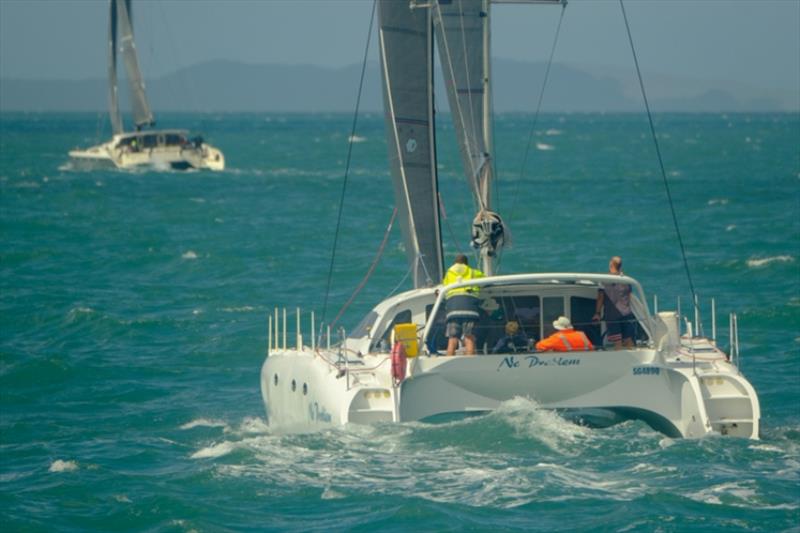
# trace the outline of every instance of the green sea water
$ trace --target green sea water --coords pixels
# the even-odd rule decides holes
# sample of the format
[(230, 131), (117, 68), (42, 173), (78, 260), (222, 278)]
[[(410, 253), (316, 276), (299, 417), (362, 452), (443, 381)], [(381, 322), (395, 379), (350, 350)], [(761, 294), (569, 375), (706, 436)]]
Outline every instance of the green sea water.
[[(266, 425), (258, 379), (266, 349), (267, 315), (275, 306), (322, 311), (343, 181), (352, 116), (315, 114), (166, 115), (160, 124), (200, 131), (227, 155), (225, 172), (78, 172), (68, 164), (67, 150), (104, 140), (104, 118), (93, 115), (3, 114), (0, 118), (0, 519), (3, 531), (280, 531), (284, 530), (677, 531), (798, 531), (800, 519), (800, 118), (799, 114), (656, 115), (656, 127), (692, 277), (709, 328), (711, 297), (716, 299), (721, 344), (727, 345), (727, 314), (739, 313), (742, 370), (760, 394), (762, 440), (752, 441), (721, 437), (674, 441), (635, 421), (598, 431), (573, 425), (521, 398), (491, 414), (459, 422), (344, 427), (305, 435), (278, 435)], [(688, 283), (646, 117), (626, 114), (550, 114), (538, 121), (526, 167), (522, 167), (532, 116), (508, 114), (496, 117), (497, 207), (509, 225), (514, 243), (502, 255), (500, 271), (605, 271), (610, 255), (621, 255), (630, 273), (665, 310), (689, 299)], [(329, 318), (345, 303), (372, 263), (394, 207), (381, 114), (364, 114), (359, 118), (327, 311)], [(468, 250), (469, 226), (474, 212), (451, 129), (443, 119), (438, 141), (446, 255)], [(409, 287), (402, 240), (396, 228), (376, 271), (342, 321), (349, 328), (390, 292)]]

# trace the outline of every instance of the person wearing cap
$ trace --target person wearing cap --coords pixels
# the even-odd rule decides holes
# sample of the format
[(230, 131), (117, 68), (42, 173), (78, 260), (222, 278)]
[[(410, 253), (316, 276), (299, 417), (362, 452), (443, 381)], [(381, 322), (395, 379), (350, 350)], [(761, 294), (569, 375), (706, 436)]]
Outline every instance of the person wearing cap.
[(575, 330), (569, 319), (563, 315), (553, 322), (553, 327), (557, 330), (552, 335), (536, 343), (536, 347), (537, 351), (586, 351), (593, 350), (594, 347), (586, 335), (581, 331)]
[[(598, 293), (596, 304), (596, 311), (593, 317), (593, 321), (600, 322), (601, 312), (606, 323), (608, 342), (613, 343), (617, 350), (623, 347), (633, 347), (636, 321), (631, 309), (630, 300), (632, 290), (630, 284), (620, 283), (603, 283)], [(614, 255), (609, 262), (609, 274), (620, 276), (624, 275), (622, 268), (622, 258)]]
[[(447, 355), (454, 355), (463, 336), (464, 343), (464, 354), (469, 355), (475, 354), (475, 338), (473, 331), (476, 322), (480, 317), (478, 292), (480, 287), (465, 286), (448, 290), (445, 296), (446, 320), (446, 334), (448, 338)], [(444, 286), (484, 277), (484, 273), (469, 266), (467, 257), (463, 254), (457, 254), (454, 263), (448, 270), (442, 282)]]
[(499, 339), (492, 350), (492, 353), (510, 353), (525, 349), (528, 345), (528, 339), (524, 332), (520, 331), (519, 322), (513, 320), (505, 323), (505, 336)]

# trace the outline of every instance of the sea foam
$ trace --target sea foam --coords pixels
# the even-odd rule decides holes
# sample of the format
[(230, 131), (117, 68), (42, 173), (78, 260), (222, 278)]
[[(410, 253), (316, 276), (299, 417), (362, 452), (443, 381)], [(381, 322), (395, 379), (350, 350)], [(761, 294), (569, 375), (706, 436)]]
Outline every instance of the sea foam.
[(79, 468), (77, 462), (72, 460), (66, 461), (59, 459), (52, 462), (48, 470), (50, 472), (56, 473), (76, 471)]
[(748, 259), (746, 263), (748, 267), (756, 268), (765, 266), (775, 262), (785, 263), (794, 261), (794, 257), (787, 255), (781, 255), (777, 256), (773, 256), (764, 258), (752, 258)]
[(180, 429), (185, 430), (192, 429), (196, 427), (217, 427), (228, 428), (228, 424), (223, 421), (210, 419), (201, 418), (199, 419), (193, 420), (180, 426)]

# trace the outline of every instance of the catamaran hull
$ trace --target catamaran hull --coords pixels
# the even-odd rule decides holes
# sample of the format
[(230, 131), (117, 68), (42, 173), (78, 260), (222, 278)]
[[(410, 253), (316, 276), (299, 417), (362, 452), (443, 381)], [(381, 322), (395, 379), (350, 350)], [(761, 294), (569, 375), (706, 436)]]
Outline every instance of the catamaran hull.
[(642, 420), (653, 428), (671, 437), (699, 437), (712, 433), (758, 438), (760, 411), (757, 396), (748, 382), (729, 363), (719, 362), (701, 367), (683, 362), (656, 365), (654, 352), (651, 348), (602, 352), (573, 352), (566, 354), (487, 355), (472, 357), (421, 357), (409, 360), (408, 377), (395, 387), (387, 354), (366, 357), (344, 370), (311, 351), (282, 351), (267, 358), (261, 371), (261, 389), (271, 427), (291, 429), (330, 424), (425, 421), (479, 413), (494, 410), (503, 402), (518, 397), (530, 398), (544, 408), (555, 409), (567, 418), (590, 426), (605, 427), (629, 420)]
[(204, 169), (218, 171), (225, 170), (225, 160), (223, 154), (217, 149), (212, 146), (204, 144), (200, 147), (158, 147), (136, 151), (127, 151), (112, 147), (112, 143), (106, 143), (83, 150), (73, 150), (68, 153), (76, 168), (83, 169), (100, 169), (104, 168), (131, 169), (146, 167), (177, 170), (198, 169)]

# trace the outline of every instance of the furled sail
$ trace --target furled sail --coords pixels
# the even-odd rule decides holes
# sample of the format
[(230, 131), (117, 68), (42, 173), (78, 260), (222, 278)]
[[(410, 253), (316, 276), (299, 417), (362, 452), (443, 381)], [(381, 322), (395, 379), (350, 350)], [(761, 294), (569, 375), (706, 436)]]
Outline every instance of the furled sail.
[(441, 283), (443, 275), (443, 265), (438, 197), (433, 111), (433, 90), (432, 86), (433, 46), (431, 15), (429, 9), (410, 9), (408, 1), (380, 0), (378, 12), (381, 60), (387, 140), (397, 206), (400, 214), (401, 225), (415, 288)]
[(110, 0), (110, 6), (109, 29), (109, 64), (108, 68), (109, 88), (109, 110), (113, 133), (118, 134), (123, 132), (123, 127), (122, 120), (119, 108), (118, 93), (117, 68), (117, 4), (116, 0)]
[(489, 18), (490, 0), (434, 0), (431, 4), (439, 51), (449, 102), (466, 176), (478, 208), (472, 227), (472, 245), (480, 251), (482, 269), (488, 275), (492, 275), (494, 270), (494, 258), (506, 239), (505, 227), (499, 214), (491, 211), (492, 149), (490, 114), (490, 87)]
[(145, 94), (145, 88), (138, 62), (130, 13), (130, 0), (111, 0), (116, 1), (117, 23), (117, 33), (120, 49), (125, 63), (128, 80), (130, 87), (132, 102), (132, 110), (135, 124), (137, 128), (154, 124), (154, 119)]
[(443, 74), (447, 88), (448, 98), (466, 175), (480, 209), (487, 208), (490, 202), (491, 156), (490, 124), (486, 123), (488, 115), (489, 66), (488, 59), (488, 18), (489, 0), (439, 0), (432, 3), (432, 11)]

